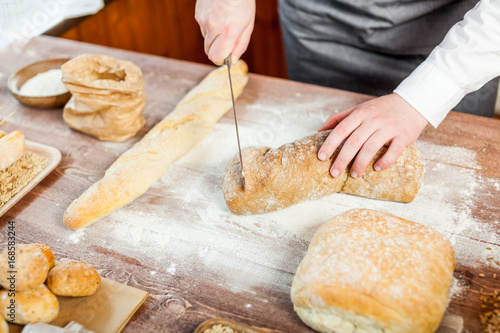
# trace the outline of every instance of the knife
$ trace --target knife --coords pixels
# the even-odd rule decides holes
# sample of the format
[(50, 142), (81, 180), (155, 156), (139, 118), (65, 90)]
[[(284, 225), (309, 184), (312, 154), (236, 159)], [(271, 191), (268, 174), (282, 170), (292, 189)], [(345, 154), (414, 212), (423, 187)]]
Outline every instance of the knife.
[(229, 55), (225, 60), (228, 70), (229, 83), (231, 94), (233, 110), (235, 124), (237, 141), (239, 153), (241, 169), (241, 174), (243, 182), (243, 189), (245, 189), (245, 178), (243, 166), (243, 162), (241, 148), (239, 136), (238, 126), (236, 112), (234, 96), (231, 77), (231, 71), (230, 73), (231, 65), (231, 56)]

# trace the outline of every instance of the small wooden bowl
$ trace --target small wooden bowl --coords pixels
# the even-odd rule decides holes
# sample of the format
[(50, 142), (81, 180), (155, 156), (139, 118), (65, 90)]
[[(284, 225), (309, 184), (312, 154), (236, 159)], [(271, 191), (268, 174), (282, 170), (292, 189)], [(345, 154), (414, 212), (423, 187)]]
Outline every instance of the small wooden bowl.
[(215, 318), (204, 321), (200, 324), (193, 333), (202, 333), (206, 330), (212, 328), (213, 326), (220, 325), (231, 328), (237, 332), (248, 333), (277, 333), (278, 331), (260, 327), (252, 326), (237, 322), (233, 320), (222, 318)]
[(62, 94), (50, 96), (36, 97), (20, 95), (20, 89), (25, 82), (40, 73), (42, 73), (52, 69), (59, 69), (66, 62), (71, 59), (61, 58), (59, 59), (49, 59), (33, 63), (21, 69), (9, 77), (7, 84), (10, 91), (15, 98), (20, 102), (25, 105), (38, 108), (58, 108), (65, 105), (71, 97), (71, 93), (67, 92)]

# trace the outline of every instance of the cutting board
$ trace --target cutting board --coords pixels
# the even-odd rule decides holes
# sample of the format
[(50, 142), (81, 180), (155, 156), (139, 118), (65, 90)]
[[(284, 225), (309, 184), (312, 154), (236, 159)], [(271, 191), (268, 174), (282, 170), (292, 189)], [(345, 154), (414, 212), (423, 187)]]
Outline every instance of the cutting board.
[[(98, 333), (116, 333), (121, 331), (125, 326), (132, 316), (146, 299), (149, 293), (105, 278), (102, 278), (101, 283), (97, 291), (93, 295), (82, 297), (58, 297), (60, 304), (60, 310), (56, 319), (49, 324), (64, 328), (70, 321), (76, 321), (86, 328)], [(9, 325), (9, 333), (14, 333), (21, 332), (23, 326), (17, 325)]]

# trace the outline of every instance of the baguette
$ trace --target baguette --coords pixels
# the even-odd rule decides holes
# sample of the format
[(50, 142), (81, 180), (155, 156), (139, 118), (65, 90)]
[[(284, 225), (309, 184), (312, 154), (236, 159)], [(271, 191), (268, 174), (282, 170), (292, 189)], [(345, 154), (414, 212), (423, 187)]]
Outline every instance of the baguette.
[(445, 311), (448, 299), (447, 295), (451, 284), (455, 265), (453, 249), (449, 241), (438, 232), (429, 227), (403, 219), (385, 212), (366, 209), (352, 209), (334, 218), (320, 227), (312, 239), (306, 254), (298, 268), (293, 281), (290, 294), (295, 310), (304, 323), (319, 332), (382, 332), (403, 333), (410, 332), (431, 333), (437, 329)]
[(423, 173), (423, 166), (418, 149), (415, 144), (408, 146), (394, 165), (383, 171), (374, 171), (373, 164), (387, 151), (387, 147), (381, 148), (374, 157), (363, 176), (356, 179), (348, 176), (351, 164), (339, 176), (335, 178), (330, 175), (329, 170), (339, 152), (339, 148), (328, 161), (320, 161), (317, 157), (317, 153), (330, 131), (324, 131), (274, 149), (267, 147), (253, 147), (247, 148), (242, 151), (245, 176), (245, 188), (242, 184), (240, 160), (237, 154), (227, 165), (222, 180), (222, 187), (224, 198), (229, 209), (235, 214), (257, 214), (278, 210), (306, 200), (314, 200), (333, 193), (346, 193), (370, 198), (404, 202), (411, 202), (419, 190)]
[(22, 132), (16, 130), (8, 134), (4, 132), (0, 131), (0, 171), (1, 171), (9, 167), (13, 164), (23, 156), (26, 150), (25, 140), (24, 136)]
[[(73, 230), (90, 225), (145, 193), (153, 183), (161, 177), (172, 163), (185, 154), (208, 134), (214, 125), (231, 106), (231, 98), (226, 65), (214, 70), (186, 95), (170, 114), (148, 132), (146, 136), (118, 158), (109, 168), (102, 179), (95, 183), (78, 198), (71, 203), (64, 215), (64, 223), (66, 227)], [(239, 61), (231, 70), (235, 97), (239, 96), (243, 90), (248, 80), (247, 74), (248, 68), (244, 61)]]

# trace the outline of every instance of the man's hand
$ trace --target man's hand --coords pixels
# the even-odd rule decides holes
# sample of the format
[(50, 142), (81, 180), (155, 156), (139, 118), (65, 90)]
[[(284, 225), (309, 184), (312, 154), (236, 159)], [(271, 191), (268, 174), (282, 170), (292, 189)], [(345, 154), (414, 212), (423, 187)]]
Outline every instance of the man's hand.
[(390, 146), (387, 151), (374, 165), (375, 170), (380, 171), (386, 169), (394, 164), (405, 148), (416, 140), (427, 124), (427, 120), (415, 109), (397, 94), (393, 93), (366, 102), (333, 115), (320, 127), (319, 131), (333, 129), (318, 152), (318, 159), (323, 160), (328, 159), (343, 141), (346, 140), (330, 170), (331, 175), (336, 177), (344, 170), (353, 158), (356, 158), (351, 168), (351, 176), (357, 178), (361, 176), (377, 151), (384, 145)]
[(218, 65), (222, 65), (225, 58), (231, 54), (231, 61), (236, 62), (247, 49), (254, 26), (256, 6), (254, 0), (197, 0), (196, 4), (195, 17), (200, 26), (201, 32), (205, 40), (205, 52), (210, 60)]

